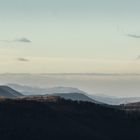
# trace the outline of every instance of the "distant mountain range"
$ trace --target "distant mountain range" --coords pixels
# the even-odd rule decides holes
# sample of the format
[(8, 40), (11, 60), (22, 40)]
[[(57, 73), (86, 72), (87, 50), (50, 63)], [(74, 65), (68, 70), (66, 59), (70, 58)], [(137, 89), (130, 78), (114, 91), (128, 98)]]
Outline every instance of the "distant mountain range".
[(117, 97), (113, 97), (105, 95), (95, 94), (97, 95), (90, 95), (89, 97), (94, 99), (100, 102), (101, 102), (112, 105), (129, 104), (127, 103), (139, 102), (140, 101), (140, 97), (127, 97), (121, 98)]
[(63, 93), (78, 93), (85, 94), (87, 93), (77, 88), (69, 87), (56, 87), (48, 88), (32, 87), (23, 85), (13, 84), (9, 84), (6, 86), (8, 86), (20, 92), (25, 95), (43, 95), (48, 94)]
[(55, 95), (55, 94), (60, 96), (66, 99), (79, 100), (84, 100), (93, 102), (95, 101), (101, 103), (113, 105), (127, 104), (128, 103), (138, 102), (140, 101), (140, 97), (130, 97), (122, 98), (107, 96), (103, 94), (93, 94), (95, 95), (88, 94), (85, 92), (76, 88), (68, 87), (61, 87), (45, 88), (33, 87), (20, 85), (16, 84), (9, 84), (7, 85), (14, 89), (20, 92), (24, 95)]
[[(86, 95), (86, 93), (76, 88), (66, 87), (57, 87), (45, 89), (39, 88), (35, 88), (26, 86), (16, 85), (9, 85), (9, 86), (13, 87), (9, 89), (12, 89), (13, 88), (17, 90), (22, 93), (23, 95), (28, 96), (38, 96), (36, 95), (40, 96), (41, 95), (45, 97), (46, 96), (57, 96), (61, 97), (65, 99), (69, 99), (75, 101), (81, 101), (92, 102), (100, 104), (99, 103), (99, 102), (94, 100), (94, 99), (91, 98)], [(9, 96), (4, 96), (7, 94), (3, 93), (3, 96), (7, 97), (11, 97), (10, 96), (10, 93), (7, 93)], [(21, 94), (20, 93), (15, 97), (21, 96)], [(8, 86), (7, 87), (8, 89)]]
[(7, 86), (0, 86), (0, 96), (3, 97), (9, 98), (13, 98), (21, 96), (24, 96), (22, 94), (11, 88)]

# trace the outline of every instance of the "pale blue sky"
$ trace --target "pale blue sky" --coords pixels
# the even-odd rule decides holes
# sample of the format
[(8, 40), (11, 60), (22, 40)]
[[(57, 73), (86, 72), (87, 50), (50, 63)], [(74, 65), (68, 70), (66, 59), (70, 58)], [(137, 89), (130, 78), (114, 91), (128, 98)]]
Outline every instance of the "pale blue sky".
[[(140, 38), (129, 37), (127, 34), (140, 35), (140, 1), (136, 0), (63, 0), (0, 0), (0, 68), (1, 66), (0, 72), (15, 72), (19, 73), (26, 72), (34, 73), (61, 72), (87, 72), (116, 73), (139, 73), (140, 69), (140, 60), (135, 60), (140, 54)], [(27, 43), (26, 40), (32, 41)]]

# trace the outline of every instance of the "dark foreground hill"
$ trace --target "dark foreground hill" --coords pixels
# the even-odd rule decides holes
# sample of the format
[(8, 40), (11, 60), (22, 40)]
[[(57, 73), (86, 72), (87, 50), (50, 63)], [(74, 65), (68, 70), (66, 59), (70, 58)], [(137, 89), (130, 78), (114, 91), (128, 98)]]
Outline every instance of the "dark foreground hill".
[(129, 112), (140, 112), (140, 102), (133, 102), (135, 103), (130, 103), (121, 105), (123, 109), (128, 111)]
[(3, 99), (5, 98), (0, 99), (0, 139), (3, 140), (140, 140), (140, 116), (139, 112), (133, 114), (130, 112), (128, 113), (124, 111), (107, 106), (98, 105), (93, 103), (77, 101), (65, 100), (59, 97), (42, 97), (36, 96), (38, 97), (27, 97), (16, 99)]

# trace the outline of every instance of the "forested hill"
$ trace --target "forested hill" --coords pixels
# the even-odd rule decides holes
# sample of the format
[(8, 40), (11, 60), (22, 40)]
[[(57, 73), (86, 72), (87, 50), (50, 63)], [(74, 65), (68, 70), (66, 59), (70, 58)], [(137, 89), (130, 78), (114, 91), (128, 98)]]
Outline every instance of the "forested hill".
[(8, 99), (0, 98), (0, 139), (3, 140), (63, 140), (139, 140), (140, 138), (139, 130), (140, 130), (140, 112), (132, 113), (113, 108), (109, 106), (105, 106), (99, 105), (93, 103), (77, 101), (65, 100), (59, 97), (50, 96), (45, 98), (43, 97), (30, 97), (15, 99)]

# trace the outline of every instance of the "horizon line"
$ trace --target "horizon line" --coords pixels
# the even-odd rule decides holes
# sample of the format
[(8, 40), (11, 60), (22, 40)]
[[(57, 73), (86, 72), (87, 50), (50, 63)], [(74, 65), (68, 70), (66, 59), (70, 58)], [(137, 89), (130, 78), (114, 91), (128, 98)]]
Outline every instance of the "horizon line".
[(58, 73), (13, 73), (8, 72), (4, 73), (0, 73), (0, 75), (77, 75), (84, 76), (85, 74), (85, 76), (89, 75), (94, 76), (140, 76), (140, 73), (95, 73), (97, 72), (89, 73), (91, 72), (87, 73), (89, 72), (85, 73), (79, 73), (81, 72), (77, 73), (73, 73), (75, 72), (70, 73), (68, 72), (69, 73), (65, 72), (60, 73), (62, 72)]

